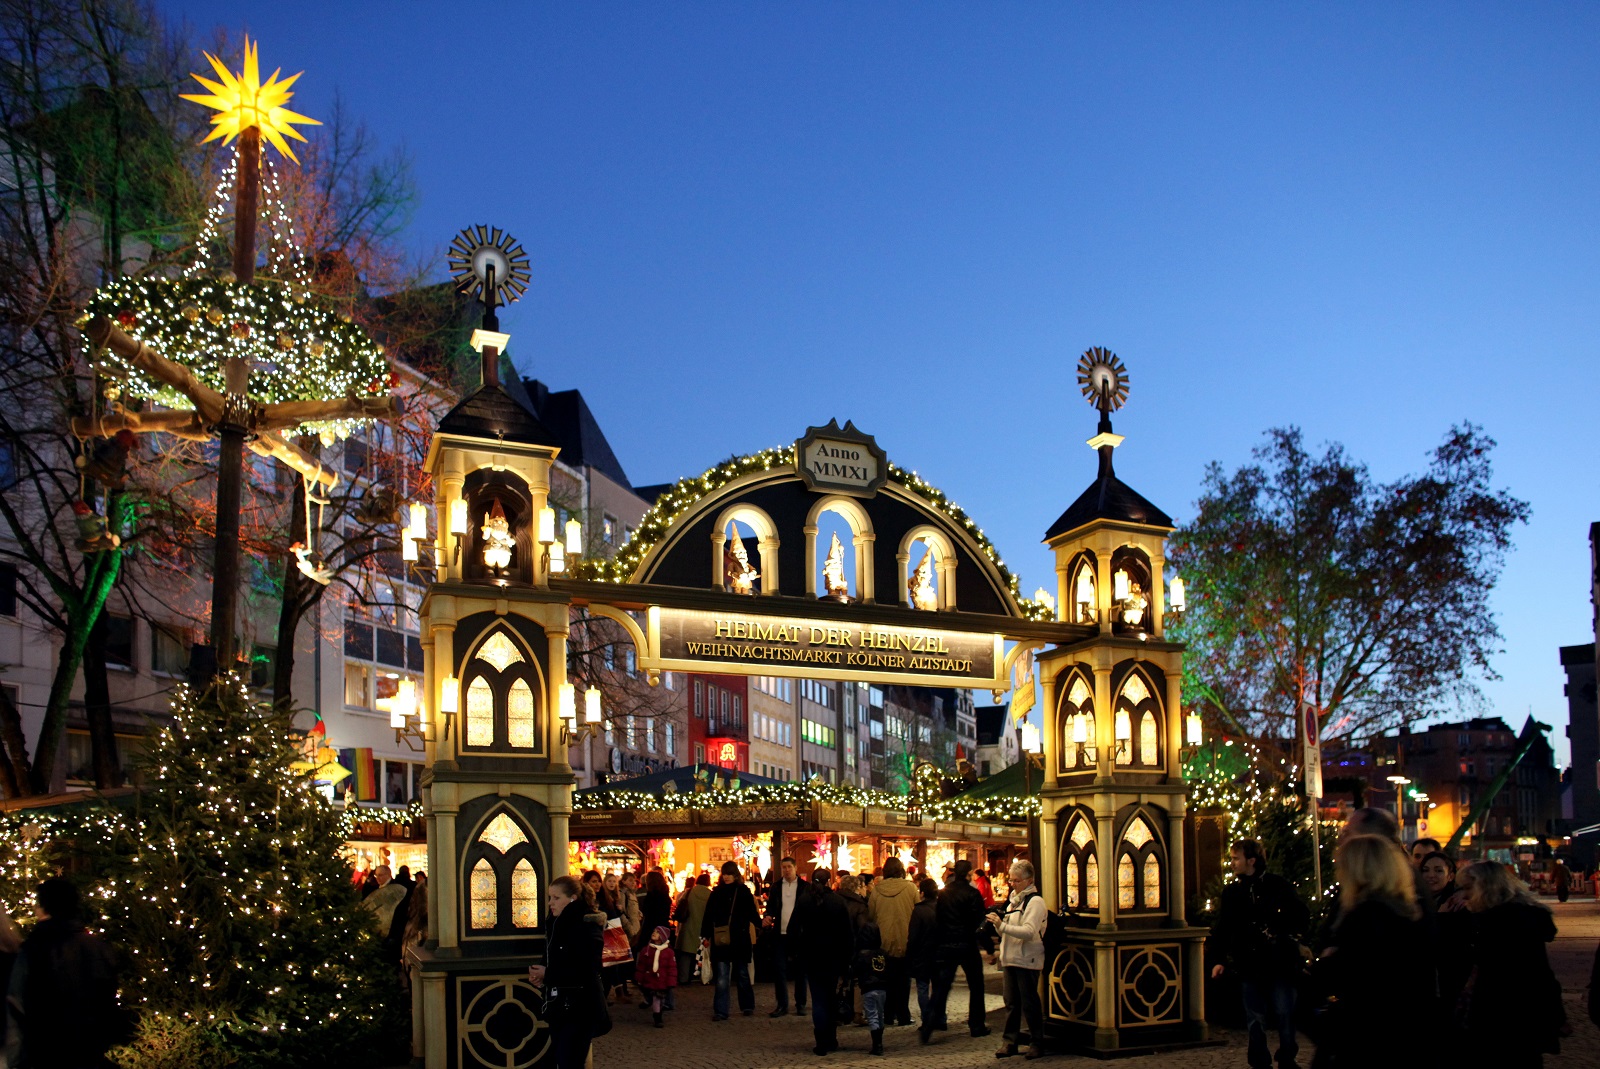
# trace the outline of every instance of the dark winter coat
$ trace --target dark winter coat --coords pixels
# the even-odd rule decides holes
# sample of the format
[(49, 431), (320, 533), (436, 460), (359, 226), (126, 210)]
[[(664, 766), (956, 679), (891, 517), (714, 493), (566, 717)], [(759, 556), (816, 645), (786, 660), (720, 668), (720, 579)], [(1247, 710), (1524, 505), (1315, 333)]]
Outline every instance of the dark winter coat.
[(850, 972), (857, 984), (862, 993), (878, 990), (886, 990), (888, 985), (888, 954), (880, 947), (865, 947), (855, 953)]
[(1218, 918), (1213, 931), (1226, 966), (1242, 980), (1255, 982), (1288, 980), (1298, 975), (1303, 965), (1299, 947), (1309, 927), (1309, 911), (1289, 882), (1281, 876), (1269, 873), (1241, 876), (1226, 885), (1222, 892)]
[(986, 922), (986, 910), (980, 893), (968, 883), (959, 879), (951, 879), (939, 893), (936, 905), (938, 954), (948, 960), (955, 960), (977, 951), (979, 943), (979, 930)]
[(1555, 938), (1556, 928), (1551, 911), (1534, 903), (1510, 902), (1476, 914), (1476, 933), (1473, 941), (1472, 966), (1458, 1019), (1465, 1023), (1468, 1046), (1488, 1064), (1505, 1064), (1517, 1051), (1559, 1052), (1559, 1032), (1566, 1019), (1559, 984), (1548, 961), (1546, 945)]
[(766, 904), (766, 918), (770, 923), (772, 932), (779, 932), (783, 903), (786, 894), (794, 894), (795, 901), (791, 911), (789, 927), (785, 935), (798, 937), (803, 936), (806, 920), (814, 903), (814, 895), (812, 885), (804, 879), (797, 879), (792, 892), (781, 878), (769, 882)]
[(602, 951), (605, 917), (603, 913), (584, 913), (582, 901), (570, 902), (552, 921), (545, 949), (545, 990), (548, 1008), (560, 1014), (562, 1021), (587, 1027), (591, 1036), (605, 1033), (611, 1025), (602, 980)]
[(868, 904), (866, 898), (859, 893), (853, 892), (840, 891), (836, 893), (844, 902), (850, 921), (852, 934), (858, 933), (868, 919)]
[(908, 968), (913, 978), (925, 980), (932, 979), (937, 969), (938, 927), (935, 901), (918, 901), (913, 908), (908, 926), (907, 949)]
[(672, 899), (670, 893), (664, 892), (647, 892), (639, 898), (641, 921), (637, 942), (640, 947), (647, 945), (657, 927), (670, 927), (672, 908)]
[(837, 892), (825, 889), (817, 893), (807, 917), (804, 942), (801, 952), (808, 973), (824, 976), (841, 976), (848, 967), (855, 949), (855, 936), (846, 902)]
[(9, 989), (13, 1026), (20, 1031), (19, 1067), (51, 1068), (102, 1065), (105, 1051), (128, 1038), (122, 1034), (123, 1018), (117, 1006), (117, 978), (112, 953), (105, 943), (75, 922), (48, 918), (36, 925), (25, 941), (13, 968)]
[(1426, 927), (1382, 900), (1369, 900), (1342, 914), (1336, 928), (1330, 933), (1332, 954), (1317, 961), (1316, 978), (1320, 993), (1331, 999), (1319, 1015), (1314, 1037), (1318, 1045), (1315, 1066), (1333, 1069), (1385, 1069), (1425, 1063), (1416, 1047), (1425, 1032), (1405, 1009), (1416, 1004), (1419, 991), (1431, 990), (1432, 978)]
[[(712, 961), (741, 963), (750, 961), (753, 951), (750, 933), (752, 924), (758, 923), (759, 915), (751, 892), (745, 884), (736, 881), (729, 884), (719, 883), (714, 887), (705, 907), (701, 932), (710, 947)], [(718, 946), (715, 937), (715, 928), (728, 925), (730, 942), (726, 945)]]

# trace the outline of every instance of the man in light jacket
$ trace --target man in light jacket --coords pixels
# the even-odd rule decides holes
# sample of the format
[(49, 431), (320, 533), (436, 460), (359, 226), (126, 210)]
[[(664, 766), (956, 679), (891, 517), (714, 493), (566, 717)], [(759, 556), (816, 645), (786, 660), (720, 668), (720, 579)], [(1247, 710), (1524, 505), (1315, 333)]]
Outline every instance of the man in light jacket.
[(1004, 998), (1007, 1012), (1002, 1045), (996, 1053), (997, 1058), (1017, 1054), (1022, 1022), (1026, 1020), (1030, 1042), (1025, 1057), (1032, 1060), (1042, 1055), (1042, 1016), (1039, 986), (1045, 957), (1044, 940), (1048, 912), (1035, 886), (1035, 871), (1030, 861), (1016, 860), (1009, 869), (1010, 896), (1002, 909), (989, 912), (987, 917), (1000, 937), (999, 957), (1004, 976)]
[(875, 882), (868, 900), (868, 918), (879, 926), (883, 950), (888, 959), (886, 1016), (890, 1024), (900, 1026), (911, 1024), (909, 1008), (910, 974), (907, 958), (907, 947), (912, 911), (920, 896), (915, 886), (905, 878), (904, 864), (896, 857), (890, 857), (883, 866), (883, 878)]

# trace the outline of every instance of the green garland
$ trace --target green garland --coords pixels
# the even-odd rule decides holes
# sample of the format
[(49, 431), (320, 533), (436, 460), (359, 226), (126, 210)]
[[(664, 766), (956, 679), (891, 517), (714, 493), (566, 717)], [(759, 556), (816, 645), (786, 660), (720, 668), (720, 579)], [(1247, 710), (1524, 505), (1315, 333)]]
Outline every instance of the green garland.
[[(904, 810), (907, 798), (903, 795), (847, 785), (793, 782), (777, 784), (659, 795), (623, 789), (576, 793), (574, 797), (575, 810), (627, 810), (659, 812), (779, 805), (809, 805), (813, 802), (846, 806)], [(927, 802), (922, 808), (923, 820), (1020, 822), (1041, 812), (1041, 800), (1037, 796), (970, 799), (958, 797)]]
[[(251, 361), (250, 396), (263, 403), (385, 395), (393, 383), (383, 349), (346, 315), (335, 313), (301, 287), (269, 279), (243, 285), (226, 272), (217, 276), (121, 278), (101, 288), (89, 302), (86, 315), (111, 317), (127, 334), (146, 343), (162, 355), (190, 368), (203, 383), (219, 391), (225, 390), (224, 357), (241, 357)], [(96, 357), (125, 374), (124, 394), (178, 409), (191, 407), (189, 399), (172, 387), (131, 369), (117, 355), (107, 352)], [(344, 422), (306, 424), (310, 431), (348, 429)]]
[[(577, 578), (618, 583), (629, 582), (651, 549), (661, 542), (675, 522), (696, 503), (727, 484), (755, 472), (795, 466), (794, 447), (786, 445), (743, 456), (732, 457), (697, 476), (683, 478), (662, 494), (645, 514), (629, 539), (612, 559), (596, 558), (582, 560), (574, 571)], [(1011, 573), (988, 538), (963, 509), (920, 476), (890, 463), (887, 467), (889, 479), (921, 497), (972, 537), (986, 557), (995, 565), (1026, 619), (1054, 619), (1054, 612), (1044, 603), (1021, 597), (1018, 578)]]

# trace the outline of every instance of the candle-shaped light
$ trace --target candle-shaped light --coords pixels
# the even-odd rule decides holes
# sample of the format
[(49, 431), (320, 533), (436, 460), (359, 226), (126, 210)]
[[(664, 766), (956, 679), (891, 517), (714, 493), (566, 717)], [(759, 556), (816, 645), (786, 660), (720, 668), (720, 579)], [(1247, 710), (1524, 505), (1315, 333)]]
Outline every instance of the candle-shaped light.
[(540, 508), (538, 523), (538, 541), (542, 544), (549, 546), (557, 541), (556, 532), (556, 517), (554, 509), (549, 507)]
[(562, 683), (559, 688), (559, 696), (558, 707), (560, 717), (570, 725), (575, 724), (576, 718), (575, 689), (572, 683)]
[(1075, 744), (1082, 745), (1088, 741), (1087, 730), (1087, 715), (1079, 712), (1073, 719), (1072, 728), (1072, 740)]
[(416, 683), (410, 679), (403, 679), (399, 682), (396, 694), (390, 701), (390, 718), (391, 728), (404, 728), (409, 717), (416, 713)]
[(1129, 597), (1130, 587), (1129, 575), (1125, 570), (1119, 569), (1113, 574), (1113, 600), (1120, 602), (1125, 600)]
[(1076, 583), (1076, 603), (1082, 606), (1092, 606), (1094, 601), (1093, 586), (1093, 581), (1088, 569), (1084, 568), (1079, 571)]
[(419, 561), (418, 542), (409, 536), (409, 532), (403, 532), (401, 540), (402, 558), (404, 562), (415, 562)]
[(1171, 610), (1175, 612), (1184, 612), (1186, 605), (1186, 594), (1184, 582), (1181, 577), (1174, 576), (1170, 584), (1170, 594), (1169, 599)]
[(1130, 741), (1132, 737), (1130, 713), (1125, 709), (1117, 711), (1115, 718), (1115, 740), (1120, 743)]
[(468, 532), (468, 508), (466, 500), (458, 498), (452, 501), (450, 507), (450, 534), (458, 536), (465, 536)]
[(1190, 711), (1186, 718), (1186, 744), (1191, 747), (1200, 747), (1203, 742), (1203, 729), (1201, 716), (1198, 712)]
[(565, 550), (567, 555), (571, 557), (581, 556), (583, 549), (581, 523), (575, 518), (569, 518), (565, 525)]
[(1041, 739), (1039, 729), (1030, 722), (1024, 722), (1021, 729), (1021, 741), (1024, 751), (1031, 754), (1039, 753), (1041, 746)]
[(601, 694), (598, 687), (591, 686), (586, 690), (585, 699), (585, 724), (598, 724), (602, 722), (602, 715)]
[(565, 572), (565, 552), (562, 542), (553, 542), (549, 547), (550, 570), (552, 574), (559, 574)]
[(452, 714), (459, 713), (459, 698), (460, 682), (457, 676), (451, 675), (444, 680), (442, 685), (439, 708), (441, 712)]
[(409, 504), (409, 524), (405, 533), (405, 538), (420, 541), (426, 539), (427, 533), (427, 518), (426, 506), (418, 502), (414, 502)]
[(1054, 596), (1044, 588), (1040, 587), (1034, 592), (1034, 600), (1043, 604), (1052, 612), (1055, 610), (1056, 604)]

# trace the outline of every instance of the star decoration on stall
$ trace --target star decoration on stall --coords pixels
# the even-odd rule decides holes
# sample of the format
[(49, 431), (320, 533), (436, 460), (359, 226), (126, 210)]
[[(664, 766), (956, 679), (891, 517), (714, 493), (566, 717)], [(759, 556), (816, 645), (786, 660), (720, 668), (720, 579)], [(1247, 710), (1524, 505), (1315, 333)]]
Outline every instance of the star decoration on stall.
[(221, 138), (225, 146), (249, 128), (255, 128), (288, 159), (299, 162), (285, 138), (306, 141), (295, 125), (321, 125), (320, 121), (290, 110), (285, 106), (293, 95), (289, 88), (302, 75), (298, 73), (282, 81), (278, 80), (282, 69), (276, 69), (264, 84), (260, 79), (257, 43), (245, 38), (243, 70), (236, 75), (214, 55), (204, 53), (221, 82), (213, 81), (198, 74), (190, 75), (209, 91), (209, 95), (183, 94), (182, 98), (216, 110), (211, 119), (214, 128), (202, 143)]

